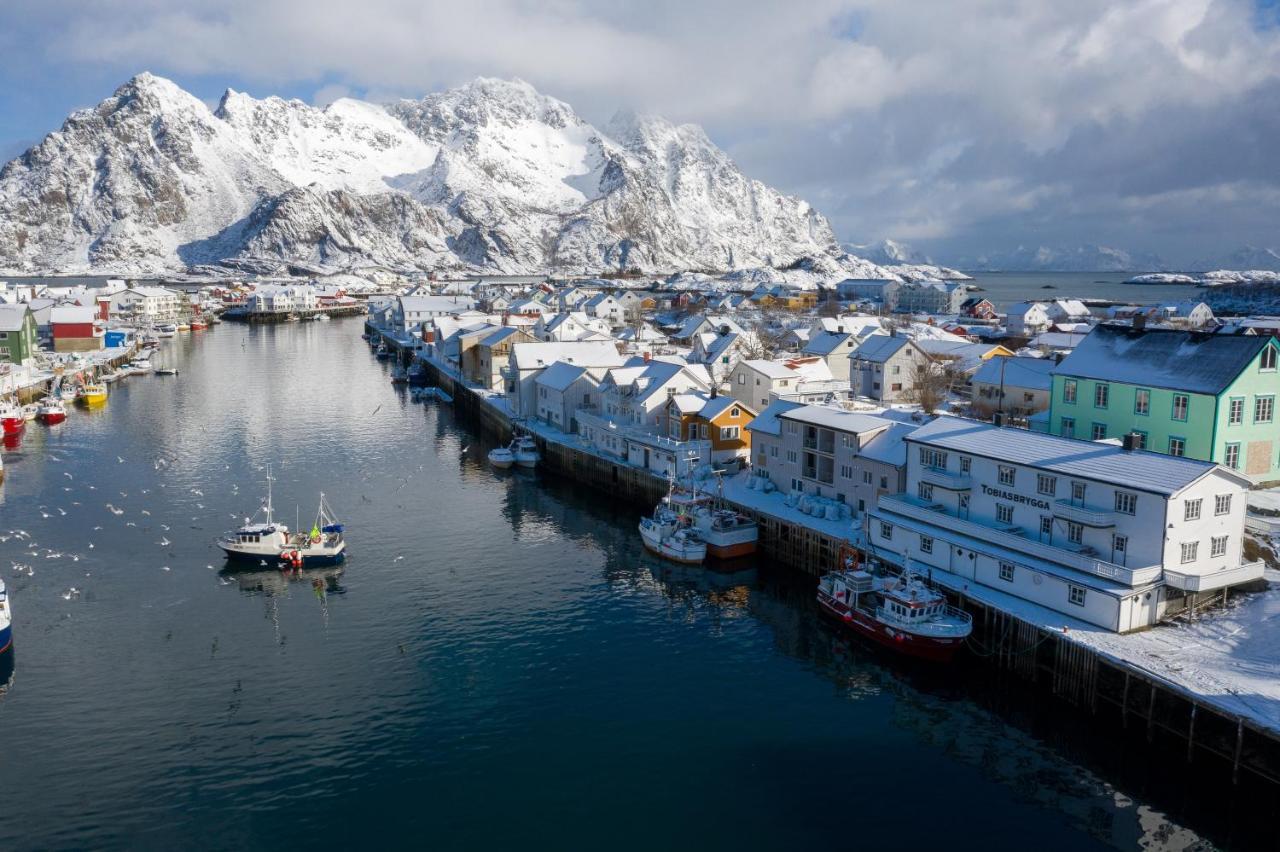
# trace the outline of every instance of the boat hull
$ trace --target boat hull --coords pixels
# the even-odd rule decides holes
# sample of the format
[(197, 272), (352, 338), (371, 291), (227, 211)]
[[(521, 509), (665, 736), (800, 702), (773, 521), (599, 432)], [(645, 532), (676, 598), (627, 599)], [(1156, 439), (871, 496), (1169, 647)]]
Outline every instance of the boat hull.
[[(224, 545), (218, 545), (228, 560), (260, 565), (265, 561), (271, 567), (276, 567), (285, 562), (280, 555), (280, 551), (263, 552), (242, 550), (231, 548)], [(345, 561), (345, 546), (335, 551), (328, 548), (308, 553), (307, 549), (297, 549), (303, 566), (316, 566), (337, 564)]]
[(707, 546), (707, 554), (711, 557), (724, 560), (741, 558), (755, 554), (758, 548), (758, 543), (756, 539), (741, 542), (717, 544), (704, 535)]
[(0, 655), (11, 649), (13, 640), (11, 624), (6, 624), (4, 627), (0, 627)]
[(15, 416), (11, 417), (6, 417), (0, 420), (0, 430), (5, 435), (15, 435), (21, 432), (25, 427), (25, 420), (20, 416)]
[(41, 413), (37, 416), (41, 422), (46, 425), (54, 425), (62, 422), (67, 419), (67, 415), (65, 411), (46, 411)]
[(820, 596), (818, 602), (823, 612), (839, 621), (855, 633), (901, 655), (931, 662), (942, 663), (950, 662), (963, 643), (964, 639), (928, 637), (883, 624), (859, 609), (853, 609)]
[(688, 555), (664, 548), (659, 544), (655, 545), (646, 538), (641, 537), (644, 545), (649, 552), (666, 560), (680, 564), (691, 565), (701, 565), (704, 560), (704, 556), (692, 556)]

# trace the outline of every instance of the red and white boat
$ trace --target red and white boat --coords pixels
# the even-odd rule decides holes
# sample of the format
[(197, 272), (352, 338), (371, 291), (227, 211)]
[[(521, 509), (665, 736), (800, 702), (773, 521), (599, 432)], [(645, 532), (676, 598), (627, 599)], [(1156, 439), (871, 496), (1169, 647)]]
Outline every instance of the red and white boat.
[(63, 422), (67, 417), (67, 412), (65, 407), (57, 400), (51, 398), (46, 400), (39, 405), (37, 415), (38, 419), (45, 425), (51, 425)]
[(0, 429), (4, 435), (15, 435), (21, 433), (25, 427), (26, 420), (21, 407), (10, 401), (0, 401)]
[(855, 632), (899, 653), (916, 658), (948, 663), (972, 631), (972, 617), (967, 613), (947, 604), (944, 596), (908, 570), (900, 576), (879, 577), (855, 567), (824, 574), (819, 583), (817, 601), (824, 611), (842, 622)]

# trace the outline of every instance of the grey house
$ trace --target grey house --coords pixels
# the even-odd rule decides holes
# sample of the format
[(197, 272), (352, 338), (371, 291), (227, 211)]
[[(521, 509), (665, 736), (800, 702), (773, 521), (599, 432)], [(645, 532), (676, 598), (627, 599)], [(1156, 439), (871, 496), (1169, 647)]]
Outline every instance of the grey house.
[(866, 339), (849, 355), (851, 388), (854, 394), (886, 403), (910, 401), (914, 394), (917, 371), (920, 366), (932, 363), (931, 357), (909, 338), (894, 335), (888, 336), (876, 335)]

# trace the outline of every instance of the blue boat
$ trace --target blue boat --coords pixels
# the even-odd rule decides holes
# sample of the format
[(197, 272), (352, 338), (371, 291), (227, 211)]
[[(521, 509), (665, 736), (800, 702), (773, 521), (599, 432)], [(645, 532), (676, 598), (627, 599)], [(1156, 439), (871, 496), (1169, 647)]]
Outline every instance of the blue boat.
[(0, 579), (0, 655), (12, 649), (12, 623), (11, 606), (4, 581)]

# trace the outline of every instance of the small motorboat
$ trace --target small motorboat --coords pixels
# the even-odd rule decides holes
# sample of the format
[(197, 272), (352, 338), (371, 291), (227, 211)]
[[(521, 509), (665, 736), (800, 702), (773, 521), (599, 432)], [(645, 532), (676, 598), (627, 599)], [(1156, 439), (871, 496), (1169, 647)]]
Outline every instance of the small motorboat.
[(323, 322), (330, 321), (331, 317), (326, 313), (320, 313), (315, 316), (315, 320)]
[(526, 435), (517, 436), (512, 446), (515, 462), (519, 466), (525, 468), (535, 468), (540, 458), (536, 443), (531, 435)]
[(12, 645), (12, 620), (11, 605), (4, 582), (0, 579), (0, 655), (9, 650)]
[(37, 417), (44, 425), (53, 425), (65, 421), (67, 417), (67, 412), (65, 408), (58, 399), (47, 399), (39, 405)]
[(163, 338), (171, 338), (176, 336), (178, 330), (178, 326), (171, 324), (165, 324), (156, 327), (155, 332), (158, 337)]
[(191, 331), (191, 324), (184, 322), (180, 322), (176, 327), (176, 331)]
[(21, 407), (22, 415), (25, 421), (29, 422), (33, 421), (37, 418), (39, 407), (36, 403), (29, 403)]
[(166, 376), (175, 376), (179, 374), (178, 368), (165, 367), (163, 368), (157, 368), (153, 371), (155, 375)]
[(190, 322), (190, 328), (192, 331), (205, 330), (210, 326), (204, 319), (196, 318)]
[(141, 358), (133, 361), (126, 365), (124, 369), (127, 375), (145, 375), (152, 372), (152, 366), (150, 361), (146, 358)]
[(389, 349), (384, 342), (384, 343), (379, 344), (374, 354), (378, 360), (385, 360), (389, 359), (391, 354)]
[(391, 369), (390, 380), (392, 384), (407, 384), (409, 380), (407, 371), (401, 364), (397, 364)]
[(489, 451), (488, 458), (490, 464), (499, 469), (509, 469), (516, 463), (515, 455), (510, 446), (506, 447), (498, 447)]

